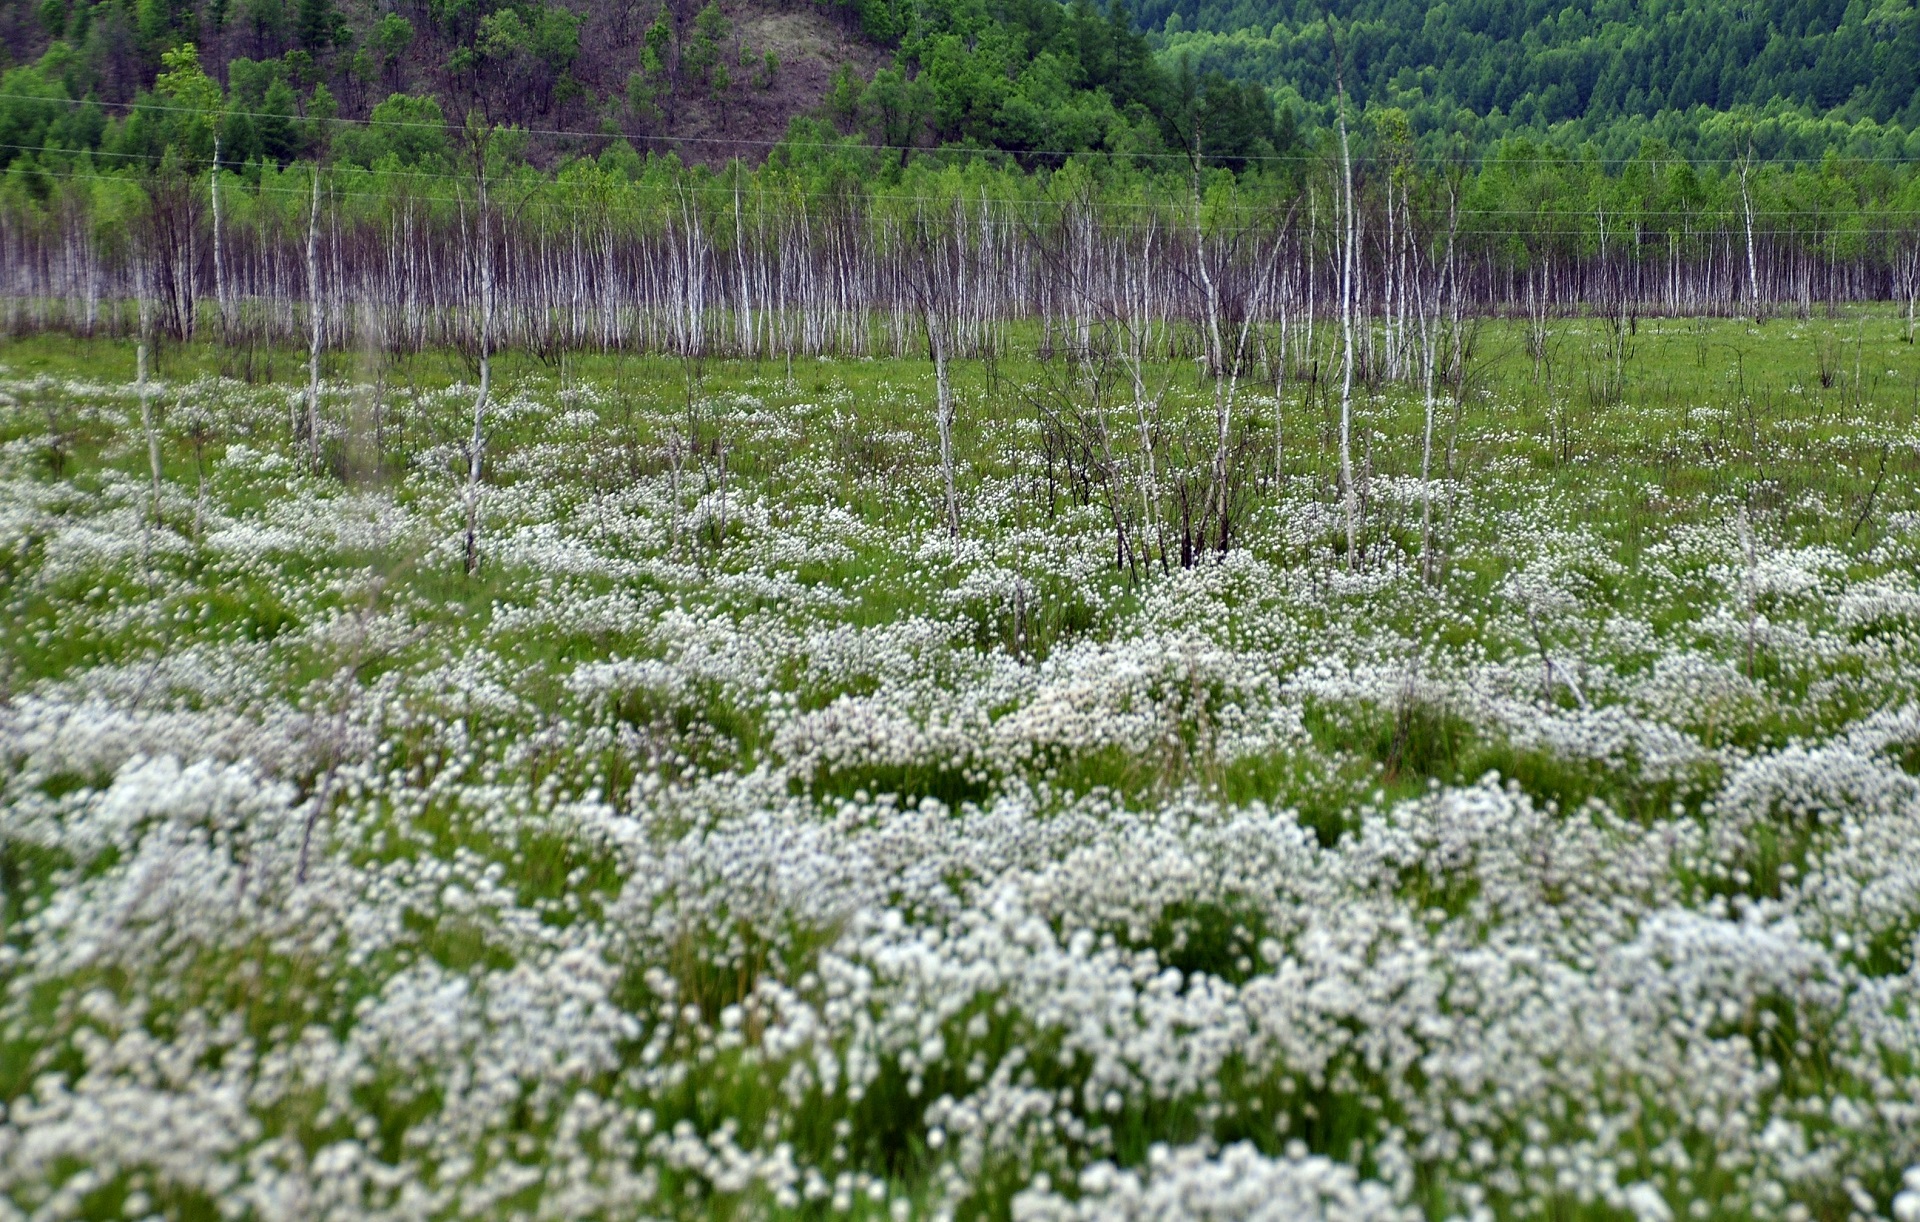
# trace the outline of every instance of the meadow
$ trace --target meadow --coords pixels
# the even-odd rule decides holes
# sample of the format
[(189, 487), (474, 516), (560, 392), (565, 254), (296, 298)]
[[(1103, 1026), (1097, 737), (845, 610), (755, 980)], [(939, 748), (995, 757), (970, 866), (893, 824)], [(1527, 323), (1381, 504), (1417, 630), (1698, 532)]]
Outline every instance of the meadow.
[[(1487, 321), (1474, 331), (1471, 374), (1438, 400), (1426, 479), (1424, 398), (1385, 382), (1357, 393), (1358, 546), (1349, 549), (1325, 379), (1246, 388), (1235, 423), (1231, 535), (1183, 549), (1178, 522), (1214, 443), (1215, 385), (1193, 360), (1160, 363), (1150, 464), (1122, 410), (1108, 428), (1094, 368), (1021, 345), (954, 366), (957, 532), (949, 529), (928, 362), (499, 356), (469, 547), (470, 364), (459, 354), (328, 353), (317, 445), (303, 441), (305, 353), (168, 346), (141, 385), (132, 344), (45, 336), (0, 345), (0, 1220), (783, 1217), (1090, 1219), (1920, 1219), (1920, 353), (1891, 309), (1804, 318)], [(1135, 470), (1153, 473), (1131, 534), (1120, 524)]]

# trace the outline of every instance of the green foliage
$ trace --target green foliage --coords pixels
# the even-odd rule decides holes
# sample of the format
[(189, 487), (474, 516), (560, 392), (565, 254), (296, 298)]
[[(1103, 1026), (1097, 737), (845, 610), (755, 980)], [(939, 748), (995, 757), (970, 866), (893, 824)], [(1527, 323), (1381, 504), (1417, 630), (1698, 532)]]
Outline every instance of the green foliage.
[(283, 46), (291, 26), (285, 0), (242, 0), (243, 8), (240, 23), (260, 46)]
[(391, 164), (409, 168), (431, 168), (446, 165), (451, 157), (446, 118), (436, 99), (395, 92), (373, 108), (367, 127), (347, 129), (340, 134), (335, 152), (342, 162), (363, 165)]
[(400, 13), (388, 13), (377, 23), (370, 42), (377, 49), (386, 65), (391, 67), (406, 53), (415, 38), (415, 31), (411, 22)]
[(174, 46), (191, 34), (198, 23), (192, 0), (138, 0), (134, 7), (135, 29), (139, 45), (149, 62), (156, 65), (161, 52)]
[(851, 65), (843, 65), (836, 72), (821, 106), (822, 113), (843, 130), (849, 130), (856, 121), (860, 112), (860, 102), (863, 90), (863, 84)]
[(901, 32), (897, 80), (876, 78), (863, 107), (871, 134), (884, 144), (958, 144), (1001, 148), (1038, 157), (1100, 151), (1131, 156), (1168, 146), (1198, 152), (1205, 162), (1240, 168), (1285, 149), (1263, 90), (1233, 82), (1215, 72), (1196, 78), (1184, 63), (1171, 72), (1156, 63), (1146, 39), (1134, 30), (1124, 3), (1116, 3), (1103, 13), (1086, 0), (1064, 6), (1045, 0), (1002, 0), (982, 6), (946, 1), (916, 6)]
[(315, 80), (315, 63), (312, 54), (305, 49), (297, 48), (285, 53), (283, 57), (289, 80), (296, 89), (304, 89)]
[(279, 60), (257, 61), (237, 59), (229, 64), (230, 96), (229, 110), (222, 127), (222, 159), (229, 164), (244, 164), (258, 157), (283, 165), (299, 153), (301, 146), (296, 117), (297, 97), (290, 83), (286, 62)]
[(524, 11), (514, 8), (501, 9), (481, 21), (478, 44), (488, 58), (505, 61), (522, 55), (558, 72), (572, 62), (579, 50), (578, 17), (568, 9), (550, 6), (537, 6)]
[(118, 151), (124, 156), (133, 156), (152, 166), (171, 160), (181, 163), (197, 163), (211, 160), (214, 133), (220, 121), (221, 91), (199, 66), (197, 53), (192, 43), (163, 53), (163, 70), (156, 79), (154, 92), (139, 96), (121, 132)]
[(335, 125), (332, 121), (338, 114), (338, 105), (331, 92), (324, 84), (317, 84), (307, 101), (306, 108), (307, 117), (306, 136), (309, 148), (316, 156), (324, 154), (330, 144)]
[(189, 111), (196, 117), (209, 114), (218, 108), (221, 97), (220, 87), (200, 68), (196, 49), (191, 43), (162, 55), (164, 70), (156, 80), (156, 92), (178, 109)]
[(636, 121), (649, 126), (659, 121), (661, 113), (656, 103), (662, 91), (660, 81), (643, 70), (637, 70), (629, 74), (626, 86), (626, 102)]
[(37, 65), (19, 67), (0, 75), (0, 145), (7, 146), (0, 154), (0, 160), (12, 160), (8, 153), (45, 146), (67, 149), (96, 148), (106, 123), (98, 105), (71, 106), (63, 77), (73, 55), (65, 43), (56, 43)]
[(302, 47), (317, 55), (326, 53), (346, 38), (346, 22), (331, 0), (299, 0), (298, 15), (296, 21), (296, 35)]
[(463, 63), (472, 68), (480, 84), (500, 99), (531, 98), (545, 105), (579, 53), (579, 17), (572, 10), (556, 5), (535, 3), (498, 8), (479, 20), (471, 43), (462, 49)]
[(923, 77), (909, 80), (900, 68), (887, 68), (878, 72), (863, 94), (860, 109), (875, 140), (881, 144), (902, 147), (920, 142), (930, 111), (930, 90)]
[(710, 0), (695, 17), (692, 34), (681, 56), (681, 66), (693, 81), (710, 86), (716, 94), (726, 89), (727, 74), (720, 50), (722, 44), (732, 36), (732, 25), (714, 0)]
[(656, 75), (665, 75), (671, 72), (676, 65), (675, 46), (675, 31), (670, 13), (663, 2), (651, 26), (647, 29), (642, 56), (642, 69)]

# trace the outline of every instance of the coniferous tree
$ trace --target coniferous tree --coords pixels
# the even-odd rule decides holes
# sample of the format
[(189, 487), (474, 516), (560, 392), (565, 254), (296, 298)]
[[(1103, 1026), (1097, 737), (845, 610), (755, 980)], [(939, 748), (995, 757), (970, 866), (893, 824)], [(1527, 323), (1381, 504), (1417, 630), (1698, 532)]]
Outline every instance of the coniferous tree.
[(329, 53), (340, 40), (344, 32), (345, 22), (332, 0), (299, 0), (295, 31), (300, 46), (316, 57)]

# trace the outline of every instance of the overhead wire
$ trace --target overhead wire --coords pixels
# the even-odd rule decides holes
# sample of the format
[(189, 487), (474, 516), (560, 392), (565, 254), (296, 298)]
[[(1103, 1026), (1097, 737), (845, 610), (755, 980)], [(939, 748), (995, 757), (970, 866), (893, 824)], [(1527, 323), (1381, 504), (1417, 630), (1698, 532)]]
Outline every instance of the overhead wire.
[[(555, 127), (513, 127), (504, 129), (531, 135), (612, 141), (617, 140), (775, 149), (873, 150), (891, 152), (992, 157), (1014, 160), (1022, 157), (1069, 159), (1083, 157), (1190, 162), (1193, 156), (1187, 151), (1068, 150), (1040, 149), (1013, 150), (956, 145), (921, 145), (870, 142), (814, 141), (725, 136), (647, 135), (629, 138), (625, 133)], [(346, 118), (331, 116), (316, 120), (286, 113), (221, 108), (216, 114), (360, 126), (378, 126), (464, 132), (467, 125), (444, 120)], [(129, 112), (141, 110), (163, 113), (207, 114), (200, 108), (165, 104), (154, 100), (119, 102), (0, 92), (0, 100), (117, 108)], [(1807, 157), (1688, 157), (1675, 154), (1665, 160), (1696, 165), (1806, 165), (1818, 159)], [(1499, 164), (1590, 164), (1592, 160), (1571, 151), (1555, 155), (1481, 157)], [(1325, 154), (1302, 152), (1221, 156), (1220, 160), (1268, 163), (1296, 163), (1322, 160)], [(1420, 165), (1465, 166), (1470, 159), (1415, 153), (1408, 159)], [(1920, 163), (1920, 154), (1853, 158), (1875, 164), (1898, 165)], [(1638, 155), (1610, 162), (1617, 167), (1634, 163)]]
[[(1466, 209), (1468, 215), (1494, 217), (1543, 216), (1560, 223), (1531, 228), (1461, 227), (1454, 232), (1467, 237), (1534, 237), (1571, 236), (1595, 232), (1584, 223), (1596, 215), (1591, 211), (1522, 209)], [(1827, 236), (1839, 234), (1865, 237), (1920, 236), (1920, 209), (1898, 210), (1868, 206), (1861, 211), (1877, 220), (1909, 223), (1824, 229)], [(1613, 218), (1619, 227), (1666, 222), (1741, 222), (1748, 214), (1744, 209), (1730, 207), (1700, 211), (1643, 210)], [(838, 191), (813, 193), (806, 198), (829, 202), (950, 206), (956, 202), (972, 206), (965, 197)], [(399, 200), (454, 205), (471, 202), (472, 197), (329, 188), (332, 198), (384, 202)], [(989, 196), (987, 202), (996, 210), (1040, 214), (1065, 206), (1063, 202)], [(114, 175), (40, 166), (32, 173), (58, 181), (127, 183), (128, 179)], [(1186, 208), (1187, 201), (1102, 200), (1097, 210), (1123, 209), (1164, 213)], [(536, 200), (539, 207), (577, 214), (601, 214), (609, 204), (548, 197)], [(306, 199), (311, 186), (283, 187), (241, 180), (240, 194), (271, 194)], [(1821, 213), (1782, 209), (1756, 209), (1753, 218), (1804, 220), (1821, 232)], [(708, 197), (731, 198), (734, 189), (725, 183), (676, 184), (675, 190)], [(475, 182), (472, 176), (408, 169), (396, 172), (400, 178), (462, 183)], [(1807, 236), (1807, 228), (1782, 226), (1755, 231), (1755, 237)], [(1022, 223), (1009, 217), (980, 217), (975, 213), (967, 223), (1012, 227)], [(0, 147), (18, 151), (72, 153), (60, 147), (0, 143)], [(1106, 231), (1130, 231), (1136, 226), (1099, 219), (1090, 223)], [(487, 178), (490, 189), (527, 182), (512, 175)], [(1237, 210), (1251, 216), (1274, 212), (1272, 205), (1250, 204)], [(550, 177), (528, 184), (536, 189), (554, 186)], [(755, 191), (755, 204), (764, 204), (769, 192)], [(141, 154), (103, 154), (132, 159)]]

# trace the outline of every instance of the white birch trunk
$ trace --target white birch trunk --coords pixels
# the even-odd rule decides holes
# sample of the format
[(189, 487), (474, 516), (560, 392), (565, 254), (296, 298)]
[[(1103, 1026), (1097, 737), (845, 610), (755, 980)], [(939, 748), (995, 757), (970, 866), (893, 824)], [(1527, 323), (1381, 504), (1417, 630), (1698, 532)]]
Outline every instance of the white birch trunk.
[(476, 569), (478, 562), (479, 503), (485, 416), (490, 390), (490, 344), (492, 328), (492, 267), (485, 159), (483, 151), (478, 160), (477, 181), (479, 241), (476, 250), (479, 274), (480, 317), (478, 337), (479, 355), (479, 386), (474, 406), (465, 499), (467, 520), (464, 553), (465, 569), (470, 576)]
[(210, 193), (212, 224), (212, 248), (218, 334), (220, 343), (224, 346), (228, 341), (229, 327), (223, 244), (223, 231), (220, 189), (219, 138), (215, 136), (213, 166), (210, 175)]
[(944, 322), (935, 317), (934, 311), (929, 311), (928, 320), (930, 343), (935, 366), (937, 404), (937, 420), (948, 532), (950, 537), (958, 538), (959, 518), (952, 446), (952, 427), (954, 416), (954, 401), (949, 374), (949, 357)]
[(1356, 493), (1352, 461), (1352, 386), (1354, 367), (1354, 343), (1352, 310), (1356, 225), (1354, 210), (1351, 159), (1345, 115), (1345, 94), (1341, 89), (1337, 114), (1343, 179), (1343, 231), (1340, 288), (1342, 318), (1343, 348), (1340, 423), (1340, 471), (1347, 543), (1347, 566), (1351, 571), (1357, 563), (1358, 535)]
[(1751, 156), (1751, 147), (1749, 147), (1749, 156), (1742, 159), (1740, 174), (1743, 205), (1745, 218), (1746, 255), (1748, 271), (1749, 304), (1755, 324), (1761, 320), (1761, 310), (1755, 246), (1753, 211), (1748, 179)]
[(313, 168), (309, 223), (306, 246), (310, 335), (308, 367), (307, 410), (307, 435), (310, 465), (317, 470), (321, 461), (321, 441), (319, 403), (320, 359), (323, 340), (324, 316), (324, 299), (320, 284), (320, 270), (317, 245), (320, 204), (320, 169), (316, 164)]

